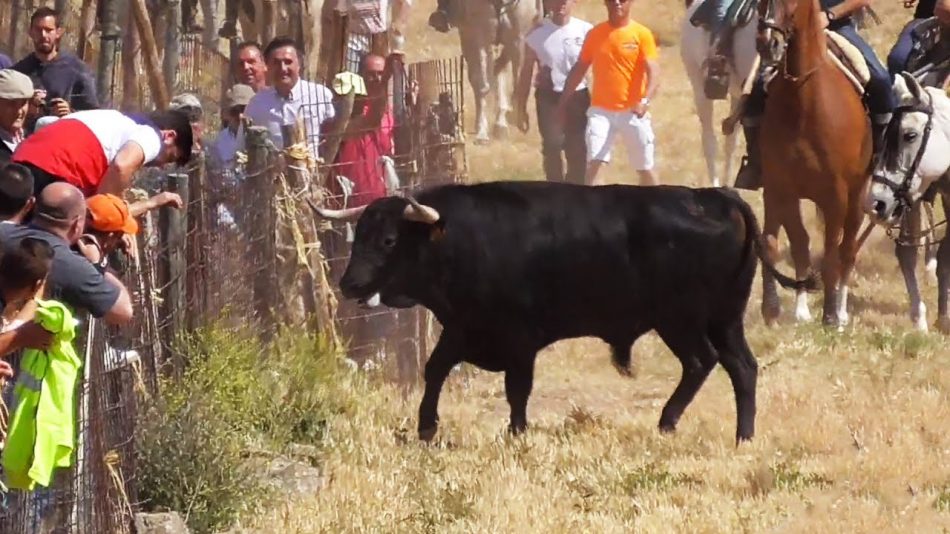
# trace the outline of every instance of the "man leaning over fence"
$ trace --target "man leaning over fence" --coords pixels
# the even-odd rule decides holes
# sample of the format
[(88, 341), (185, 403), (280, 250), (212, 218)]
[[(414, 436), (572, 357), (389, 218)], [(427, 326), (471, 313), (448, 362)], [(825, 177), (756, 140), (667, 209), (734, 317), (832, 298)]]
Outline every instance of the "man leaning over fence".
[(324, 85), (300, 79), (301, 59), (300, 49), (293, 39), (285, 37), (277, 37), (265, 47), (264, 55), (272, 86), (260, 90), (247, 105), (246, 114), (256, 126), (267, 127), (270, 139), (279, 150), (291, 145), (288, 138), (297, 127), (298, 120), (302, 121), (307, 146), (315, 159), (319, 158), (320, 134), (321, 125), (335, 117), (332, 92)]
[(76, 56), (60, 49), (64, 29), (61, 25), (61, 16), (56, 10), (48, 7), (41, 7), (31, 15), (29, 35), (34, 45), (34, 51), (14, 65), (14, 69), (27, 75), (33, 80), (35, 87), (34, 101), (37, 111), (30, 119), (27, 130), (33, 131), (36, 119), (48, 116), (54, 119), (62, 117), (74, 111), (97, 109), (99, 106), (93, 74), (88, 66)]

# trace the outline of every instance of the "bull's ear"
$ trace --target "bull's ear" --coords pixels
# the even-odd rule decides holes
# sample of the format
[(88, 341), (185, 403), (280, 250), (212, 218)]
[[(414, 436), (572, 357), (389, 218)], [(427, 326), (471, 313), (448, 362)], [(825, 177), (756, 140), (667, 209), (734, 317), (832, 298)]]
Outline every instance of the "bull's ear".
[(432, 207), (421, 204), (409, 195), (406, 198), (409, 204), (404, 208), (403, 217), (407, 220), (429, 224), (433, 224), (440, 220), (440, 213)]

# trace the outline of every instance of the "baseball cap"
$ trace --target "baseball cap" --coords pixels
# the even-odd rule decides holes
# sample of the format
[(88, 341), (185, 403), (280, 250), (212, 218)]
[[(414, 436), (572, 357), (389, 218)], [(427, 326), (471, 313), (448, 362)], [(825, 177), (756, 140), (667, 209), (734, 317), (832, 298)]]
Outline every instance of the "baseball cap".
[(196, 122), (201, 118), (203, 111), (202, 105), (198, 97), (191, 93), (182, 93), (171, 99), (169, 106), (170, 109), (183, 111), (188, 115), (191, 122)]
[(33, 97), (34, 91), (33, 81), (26, 75), (12, 69), (2, 69), (0, 72), (0, 98), (12, 100), (19, 99), (29, 99)]
[(128, 205), (123, 199), (111, 194), (98, 194), (87, 199), (87, 206), (90, 226), (95, 230), (103, 232), (122, 232), (128, 234), (137, 234), (139, 227), (137, 221), (130, 214)]
[(225, 104), (227, 110), (238, 106), (246, 106), (255, 95), (253, 88), (245, 84), (236, 84), (229, 89), (225, 98)]

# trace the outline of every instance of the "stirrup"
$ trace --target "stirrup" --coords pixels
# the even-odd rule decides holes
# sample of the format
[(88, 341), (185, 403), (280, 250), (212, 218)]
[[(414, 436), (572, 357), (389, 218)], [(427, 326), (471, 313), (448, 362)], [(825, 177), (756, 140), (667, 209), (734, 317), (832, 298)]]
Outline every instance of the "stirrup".
[(708, 58), (704, 64), (705, 69), (704, 92), (707, 99), (714, 100), (722, 100), (727, 97), (729, 88), (729, 81), (728, 58), (721, 55), (713, 55)]

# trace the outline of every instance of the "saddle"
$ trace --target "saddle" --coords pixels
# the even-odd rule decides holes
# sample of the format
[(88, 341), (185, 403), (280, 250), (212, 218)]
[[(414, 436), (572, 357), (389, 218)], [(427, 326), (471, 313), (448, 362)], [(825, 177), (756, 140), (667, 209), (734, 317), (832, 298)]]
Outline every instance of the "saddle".
[[(870, 80), (870, 70), (860, 50), (849, 42), (842, 36), (831, 30), (826, 29), (827, 47), (829, 60), (845, 75), (860, 96), (864, 95), (865, 87)], [(777, 67), (767, 67), (763, 74), (766, 92), (770, 83), (778, 72)]]

